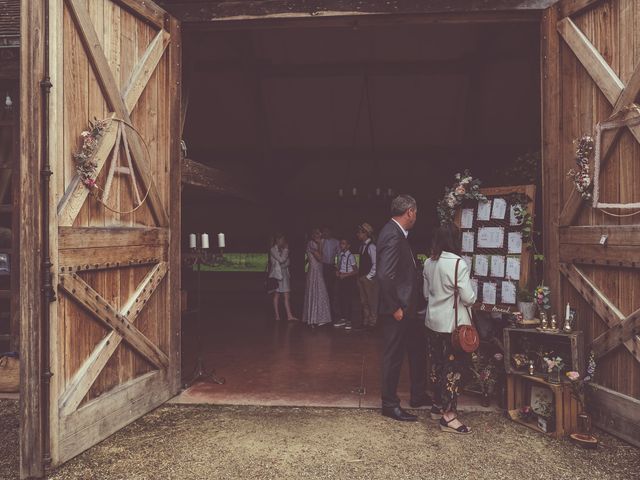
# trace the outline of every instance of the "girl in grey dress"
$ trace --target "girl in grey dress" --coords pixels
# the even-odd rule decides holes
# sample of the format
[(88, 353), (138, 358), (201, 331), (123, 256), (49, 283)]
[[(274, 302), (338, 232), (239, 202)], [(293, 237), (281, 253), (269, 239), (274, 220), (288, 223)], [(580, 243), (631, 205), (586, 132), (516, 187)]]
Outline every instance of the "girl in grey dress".
[(288, 246), (285, 236), (281, 234), (277, 234), (274, 239), (274, 243), (270, 251), (269, 265), (270, 265), (269, 277), (278, 280), (278, 287), (273, 293), (273, 307), (276, 322), (281, 320), (279, 308), (281, 295), (284, 299), (284, 305), (288, 321), (297, 321), (292, 312), (290, 304), (290, 276), (289, 269), (290, 263)]
[(311, 239), (308, 244), (307, 249), (307, 256), (309, 264), (306, 285), (304, 301), (303, 322), (313, 327), (318, 326), (325, 325), (331, 322), (331, 317), (329, 299), (327, 290), (323, 276), (322, 251), (322, 236), (319, 229), (314, 229), (311, 234)]

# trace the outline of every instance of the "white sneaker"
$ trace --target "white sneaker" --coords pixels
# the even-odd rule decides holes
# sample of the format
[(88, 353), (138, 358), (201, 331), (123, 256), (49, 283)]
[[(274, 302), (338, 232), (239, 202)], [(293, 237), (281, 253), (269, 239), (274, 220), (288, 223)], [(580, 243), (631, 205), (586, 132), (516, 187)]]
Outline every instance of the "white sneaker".
[(335, 328), (339, 328), (344, 327), (348, 324), (347, 323), (345, 319), (340, 319), (338, 322), (333, 325)]

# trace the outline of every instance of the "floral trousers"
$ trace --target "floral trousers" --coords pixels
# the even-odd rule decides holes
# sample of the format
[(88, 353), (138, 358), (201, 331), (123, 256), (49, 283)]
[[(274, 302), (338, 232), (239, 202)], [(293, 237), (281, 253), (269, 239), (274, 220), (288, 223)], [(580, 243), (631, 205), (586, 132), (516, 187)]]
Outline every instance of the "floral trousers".
[(428, 335), (429, 354), (431, 366), (430, 377), (433, 387), (433, 400), (435, 404), (442, 407), (443, 412), (456, 411), (459, 392), (463, 384), (468, 378), (468, 367), (470, 363), (470, 355), (464, 352), (459, 352), (454, 350), (451, 344), (451, 334), (436, 332), (429, 330)]

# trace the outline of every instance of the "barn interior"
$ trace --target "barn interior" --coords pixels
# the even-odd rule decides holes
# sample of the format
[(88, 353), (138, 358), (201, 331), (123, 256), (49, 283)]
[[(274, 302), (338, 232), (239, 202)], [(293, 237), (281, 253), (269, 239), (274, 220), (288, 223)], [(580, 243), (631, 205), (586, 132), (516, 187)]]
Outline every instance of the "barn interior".
[(292, 297), (295, 313), (300, 313), (305, 283), (304, 250), (310, 227), (328, 225), (337, 235), (353, 239), (356, 225), (366, 220), (377, 230), (386, 222), (391, 197), (402, 191), (416, 196), (420, 218), (410, 238), (416, 252), (427, 254), (431, 230), (437, 222), (435, 205), (457, 172), (468, 169), (488, 186), (536, 183), (539, 175), (540, 109), (539, 26), (534, 23), (432, 24), (323, 27), (317, 27), (184, 31), (184, 140), (193, 171), (186, 172), (197, 186), (184, 185), (182, 215), (183, 251), (187, 251), (189, 233), (209, 233), (214, 248), (216, 233), (225, 232), (224, 265), (205, 269), (199, 278), (192, 266), (184, 266), (183, 287), (188, 293), (188, 306), (183, 319), (183, 379), (188, 382), (201, 344), (205, 364), (227, 380), (224, 385), (198, 384), (181, 395), (179, 402), (204, 401), (235, 404), (378, 406), (380, 332), (349, 332), (329, 327), (313, 331), (298, 323), (274, 322), (264, 285), (264, 263), (246, 261), (267, 251), (274, 231), (287, 234), (292, 254)]

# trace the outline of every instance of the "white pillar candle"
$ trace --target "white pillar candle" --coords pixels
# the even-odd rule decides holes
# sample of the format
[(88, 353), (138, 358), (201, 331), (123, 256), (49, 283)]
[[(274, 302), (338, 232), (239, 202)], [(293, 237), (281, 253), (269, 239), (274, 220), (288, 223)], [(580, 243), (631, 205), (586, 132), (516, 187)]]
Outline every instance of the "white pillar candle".
[(355, 187), (353, 187), (352, 192), (353, 196), (357, 196), (357, 188)]
[(209, 237), (207, 233), (203, 233), (201, 237), (202, 248), (205, 249), (209, 249)]
[(225, 248), (226, 246), (224, 233), (219, 233), (218, 236), (218, 247), (221, 248)]
[(566, 308), (565, 316), (565, 320), (569, 320), (570, 318), (570, 303), (567, 303)]
[(189, 235), (189, 248), (194, 249), (196, 248), (196, 234), (192, 233), (190, 234)]

